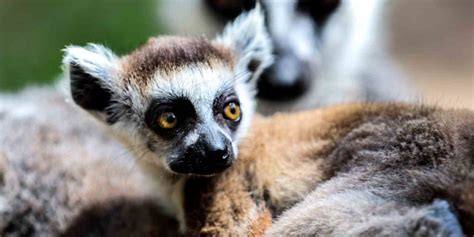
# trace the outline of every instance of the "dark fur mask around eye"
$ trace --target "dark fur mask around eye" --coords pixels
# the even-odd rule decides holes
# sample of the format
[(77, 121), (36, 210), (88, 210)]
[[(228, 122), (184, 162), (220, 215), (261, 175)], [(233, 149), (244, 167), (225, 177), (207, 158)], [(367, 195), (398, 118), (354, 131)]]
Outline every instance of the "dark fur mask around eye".
[[(154, 131), (158, 135), (166, 139), (171, 139), (185, 133), (190, 130), (194, 127), (197, 121), (197, 116), (196, 111), (192, 103), (188, 99), (184, 98), (176, 98), (174, 99), (169, 99), (163, 100), (157, 99), (152, 102), (145, 114), (145, 121), (148, 127)], [(158, 120), (161, 115), (166, 112), (172, 112), (176, 117), (177, 122), (176, 126), (170, 129), (167, 129), (159, 126)]]
[(301, 12), (305, 12), (311, 16), (318, 26), (323, 26), (326, 21), (331, 14), (335, 11), (340, 4), (340, 0), (299, 0), (297, 4), (297, 10)]
[(224, 112), (225, 106), (229, 104), (230, 103), (234, 103), (238, 106), (240, 106), (240, 103), (237, 96), (234, 91), (226, 91), (216, 98), (213, 105), (213, 110), (216, 121), (218, 121), (221, 125), (225, 125), (227, 127), (232, 131), (236, 131), (240, 123), (241, 119), (241, 118), (243, 116), (242, 112), (239, 116), (239, 119), (235, 120), (230, 120), (225, 118), (224, 116)]
[(219, 17), (225, 20), (231, 20), (235, 18), (244, 11), (247, 11), (254, 8), (256, 4), (257, 0), (206, 0), (206, 5)]

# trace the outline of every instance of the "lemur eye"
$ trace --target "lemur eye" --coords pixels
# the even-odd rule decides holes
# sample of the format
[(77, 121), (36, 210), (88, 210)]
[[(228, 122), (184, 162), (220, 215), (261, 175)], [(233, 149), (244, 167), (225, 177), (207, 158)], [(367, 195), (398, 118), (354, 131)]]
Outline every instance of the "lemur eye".
[(157, 120), (159, 126), (164, 129), (171, 129), (177, 126), (177, 119), (175, 114), (171, 112), (164, 112), (159, 116), (158, 121)]
[(241, 112), (240, 107), (237, 103), (233, 102), (230, 102), (224, 107), (223, 114), (226, 119), (233, 121), (237, 121), (239, 120), (241, 116)]

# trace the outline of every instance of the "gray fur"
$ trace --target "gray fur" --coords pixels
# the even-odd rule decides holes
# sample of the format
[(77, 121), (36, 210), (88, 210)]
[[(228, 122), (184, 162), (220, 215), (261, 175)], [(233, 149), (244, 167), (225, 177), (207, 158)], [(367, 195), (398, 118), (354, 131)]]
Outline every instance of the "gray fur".
[[(0, 121), (2, 134), (0, 138), (0, 236), (58, 236), (62, 234), (80, 237), (79, 233), (106, 236), (157, 233), (162, 230), (161, 225), (167, 225), (172, 231), (173, 221), (162, 214), (151, 191), (143, 187), (143, 177), (136, 170), (128, 152), (123, 146), (108, 137), (90, 117), (65, 102), (65, 97), (54, 88), (30, 88), (18, 94), (0, 96)], [(76, 231), (69, 230), (71, 224)]]
[(283, 215), (271, 228), (266, 235), (271, 236), (384, 236), (463, 236), (463, 232), (458, 220), (447, 202), (438, 200), (428, 205), (423, 205), (416, 207), (401, 204), (394, 201), (383, 200), (364, 190), (359, 191), (351, 191), (316, 200), (309, 197)]
[(390, 119), (385, 118), (373, 119), (357, 127), (342, 139), (327, 158), (332, 164), (333, 177), (320, 185), (300, 202), (282, 214), (268, 231), (269, 236), (440, 236), (463, 236), (463, 229), (468, 235), (472, 230), (472, 192), (469, 188), (474, 176), (472, 149), (473, 141), (474, 121), (472, 116), (462, 112), (453, 117), (425, 108), (421, 108), (415, 111)]

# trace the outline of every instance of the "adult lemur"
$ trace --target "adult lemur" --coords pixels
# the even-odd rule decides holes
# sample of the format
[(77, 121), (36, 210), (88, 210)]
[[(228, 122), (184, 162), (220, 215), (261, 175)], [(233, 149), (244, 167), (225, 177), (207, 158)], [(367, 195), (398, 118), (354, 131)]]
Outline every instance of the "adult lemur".
[[(275, 63), (265, 71), (258, 82), (259, 102), (257, 106), (259, 112), (268, 113), (287, 110), (298, 110), (351, 101), (389, 101), (410, 99), (410, 92), (403, 77), (395, 68), (386, 50), (384, 33), (386, 18), (384, 12), (386, 4), (384, 0), (370, 0), (366, 1), (346, 0), (261, 0), (265, 15), (265, 20), (274, 47)], [(245, 9), (251, 9), (258, 0), (166, 0), (160, 2), (159, 14), (164, 24), (172, 33), (189, 34), (213, 34), (220, 31), (226, 22), (235, 18)]]
[[(466, 232), (473, 232), (474, 199), (474, 116), (473, 112), (390, 104), (386, 105), (354, 104), (314, 111), (263, 118), (253, 116), (254, 103), (252, 97), (256, 80), (260, 73), (272, 62), (270, 40), (265, 32), (264, 19), (261, 11), (256, 9), (240, 17), (226, 28), (223, 35), (212, 41), (202, 38), (162, 37), (150, 39), (145, 45), (129, 55), (119, 58), (103, 46), (67, 47), (64, 60), (74, 102), (104, 122), (112, 133), (132, 149), (139, 165), (148, 177), (155, 182), (161, 204), (180, 221), (181, 230), (193, 234), (235, 235), (256, 234), (283, 235), (444, 234), (461, 235), (459, 221)], [(276, 217), (276, 222), (271, 226), (271, 218)], [(247, 129), (254, 119), (248, 134)]]

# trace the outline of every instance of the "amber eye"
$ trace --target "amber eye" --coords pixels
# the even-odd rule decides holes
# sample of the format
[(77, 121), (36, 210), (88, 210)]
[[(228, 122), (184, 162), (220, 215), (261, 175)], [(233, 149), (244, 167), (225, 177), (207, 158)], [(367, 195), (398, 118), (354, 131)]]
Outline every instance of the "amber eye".
[(241, 115), (241, 113), (240, 106), (234, 102), (229, 102), (225, 107), (223, 111), (223, 113), (226, 119), (233, 121), (237, 121), (240, 119)]
[(174, 128), (177, 124), (177, 119), (174, 113), (170, 112), (164, 112), (159, 116), (158, 121), (157, 121), (160, 127), (164, 129), (170, 129)]

